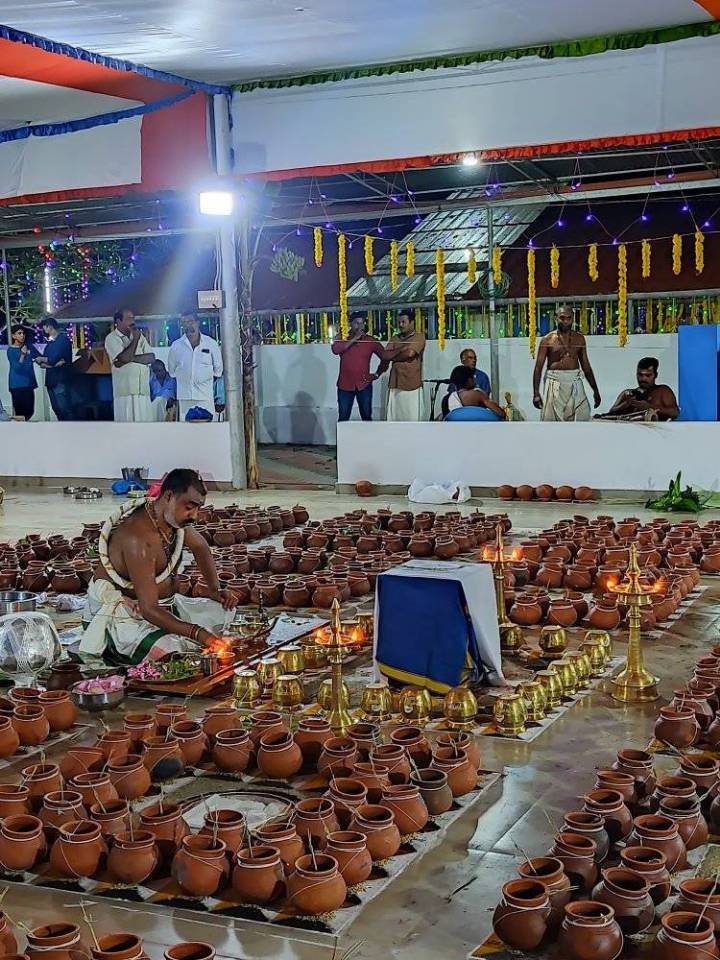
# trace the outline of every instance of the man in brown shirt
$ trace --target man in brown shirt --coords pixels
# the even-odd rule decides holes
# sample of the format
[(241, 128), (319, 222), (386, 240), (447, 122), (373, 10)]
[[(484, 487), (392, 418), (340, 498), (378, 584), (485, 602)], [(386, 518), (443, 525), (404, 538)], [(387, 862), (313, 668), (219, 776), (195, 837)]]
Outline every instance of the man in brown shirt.
[(398, 317), (399, 333), (390, 339), (385, 350), (385, 356), (375, 374), (380, 375), (391, 363), (386, 420), (391, 421), (421, 421), (424, 416), (424, 400), (422, 382), (422, 360), (426, 342), (425, 334), (416, 330), (413, 315), (408, 311), (402, 311)]

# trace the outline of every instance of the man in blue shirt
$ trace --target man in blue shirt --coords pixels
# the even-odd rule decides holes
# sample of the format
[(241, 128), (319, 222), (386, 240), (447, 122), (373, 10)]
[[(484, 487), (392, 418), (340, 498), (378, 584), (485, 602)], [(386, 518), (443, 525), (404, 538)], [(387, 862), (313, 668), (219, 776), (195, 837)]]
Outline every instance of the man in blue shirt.
[(477, 367), (477, 357), (475, 351), (470, 348), (465, 348), (460, 355), (460, 364), (471, 369), (475, 372), (475, 380), (477, 388), (481, 390), (490, 396), (491, 394), (491, 385), (490, 380), (487, 374)]
[(44, 354), (34, 362), (46, 370), (45, 383), (53, 411), (58, 421), (74, 420), (70, 388), (70, 382), (72, 371), (72, 346), (65, 332), (59, 329), (57, 321), (52, 317), (46, 317), (42, 322), (42, 330), (48, 341)]
[(155, 401), (159, 399), (165, 402), (157, 405), (159, 409), (158, 420), (175, 421), (177, 417), (176, 398), (177, 391), (175, 378), (170, 376), (162, 360), (156, 359), (151, 365), (149, 383), (151, 400), (155, 407)]

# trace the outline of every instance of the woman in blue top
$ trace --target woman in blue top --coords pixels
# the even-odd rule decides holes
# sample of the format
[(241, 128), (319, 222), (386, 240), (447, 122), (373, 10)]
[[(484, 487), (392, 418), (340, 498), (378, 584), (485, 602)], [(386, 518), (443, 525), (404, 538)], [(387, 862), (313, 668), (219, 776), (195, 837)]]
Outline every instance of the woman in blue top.
[(21, 326), (13, 332), (13, 346), (8, 348), (7, 353), (9, 365), (9, 389), (12, 399), (15, 416), (22, 417), (26, 420), (31, 420), (34, 414), (34, 393), (37, 388), (37, 383), (33, 363), (34, 359), (40, 355), (31, 342), (32, 331)]

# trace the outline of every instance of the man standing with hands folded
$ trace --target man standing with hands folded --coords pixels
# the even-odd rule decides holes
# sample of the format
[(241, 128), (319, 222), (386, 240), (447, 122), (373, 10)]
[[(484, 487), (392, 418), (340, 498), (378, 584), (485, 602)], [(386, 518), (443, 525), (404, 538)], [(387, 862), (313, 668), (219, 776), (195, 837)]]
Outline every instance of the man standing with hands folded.
[[(340, 356), (340, 369), (337, 385), (338, 407), (338, 421), (343, 422), (349, 419), (356, 399), (362, 421), (372, 421), (373, 383), (382, 372), (381, 367), (384, 356), (383, 347), (377, 339), (366, 333), (366, 313), (357, 311), (350, 316), (350, 339), (346, 340), (339, 338), (334, 341), (331, 349), (334, 354)], [(382, 362), (375, 373), (370, 373), (370, 364), (373, 354)]]
[(105, 338), (105, 348), (112, 365), (112, 381), (114, 405), (114, 421), (119, 422), (152, 422), (154, 418), (149, 382), (151, 365), (155, 359), (148, 342), (140, 330), (136, 328), (134, 316), (130, 309), (121, 309), (114, 314), (114, 330)]

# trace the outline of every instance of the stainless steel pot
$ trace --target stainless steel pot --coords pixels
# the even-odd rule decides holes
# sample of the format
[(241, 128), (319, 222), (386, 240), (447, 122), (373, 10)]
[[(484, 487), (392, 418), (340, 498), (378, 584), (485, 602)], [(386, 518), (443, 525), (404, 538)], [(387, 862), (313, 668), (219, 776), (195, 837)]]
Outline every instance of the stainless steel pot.
[(0, 594), (0, 616), (2, 615), (35, 611), (37, 604), (37, 594), (26, 591), (2, 591)]

